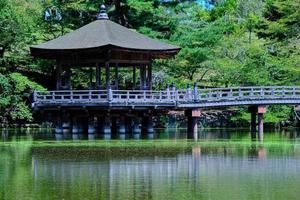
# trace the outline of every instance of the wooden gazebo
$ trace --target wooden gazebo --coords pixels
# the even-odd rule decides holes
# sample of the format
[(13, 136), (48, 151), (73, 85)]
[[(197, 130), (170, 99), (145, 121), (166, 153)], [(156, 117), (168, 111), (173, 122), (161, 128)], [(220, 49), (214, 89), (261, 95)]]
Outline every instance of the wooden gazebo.
[[(38, 58), (53, 59), (57, 61), (56, 74), (56, 90), (68, 90), (72, 88), (70, 80), (71, 75), (70, 70), (73, 67), (90, 67), (96, 69), (96, 82), (93, 87), (88, 89), (108, 89), (109, 87), (113, 89), (118, 89), (118, 79), (114, 80), (114, 85), (111, 85), (112, 81), (110, 78), (111, 68), (115, 69), (115, 77), (118, 77), (118, 68), (123, 67), (131, 67), (133, 71), (132, 88), (127, 89), (137, 89), (136, 69), (139, 69), (140, 75), (140, 84), (139, 88), (143, 90), (147, 89), (151, 89), (152, 83), (152, 70), (151, 63), (153, 59), (162, 58), (169, 58), (177, 54), (180, 49), (179, 47), (161, 42), (150, 38), (135, 31), (129, 29), (111, 21), (105, 12), (105, 8), (103, 5), (96, 21), (94, 21), (72, 32), (53, 40), (31, 47), (31, 55)], [(101, 70), (105, 69), (105, 83), (101, 83)]]
[[(85, 120), (88, 119), (88, 133), (95, 133), (96, 121), (104, 133), (110, 133), (112, 128), (112, 115), (117, 116), (116, 124), (119, 133), (125, 133), (125, 118), (130, 114), (133, 120), (128, 124), (133, 124), (133, 131), (138, 132), (141, 121), (147, 121), (149, 130), (153, 130), (152, 126), (151, 115), (147, 115), (153, 108), (157, 106), (158, 101), (147, 103), (147, 97), (155, 95), (152, 89), (152, 68), (151, 64), (154, 59), (164, 59), (173, 57), (180, 51), (179, 47), (161, 42), (150, 38), (137, 32), (110, 21), (106, 12), (105, 6), (102, 6), (96, 20), (74, 31), (50, 41), (31, 47), (31, 55), (37, 58), (49, 59), (56, 60), (56, 90), (44, 93), (36, 91), (34, 95), (33, 107), (42, 112), (52, 113), (52, 122), (56, 124), (56, 132), (59, 133), (72, 128), (73, 133), (78, 132), (80, 124), (80, 119), (84, 112)], [(73, 90), (71, 83), (71, 76), (72, 72), (71, 68), (88, 67), (96, 77), (90, 76), (90, 87), (83, 90)], [(120, 92), (118, 80), (120, 67), (132, 68), (132, 84)], [(167, 103), (161, 102), (163, 106), (173, 106), (173, 101)], [(137, 99), (141, 109), (135, 109), (135, 112), (131, 112), (136, 106)], [(133, 104), (124, 102), (124, 98), (128, 100), (133, 99)], [(139, 71), (139, 81), (135, 79), (137, 70)], [(146, 113), (148, 120), (140, 120)], [(164, 95), (156, 95), (156, 97), (163, 99)], [(114, 70), (114, 76), (111, 76), (112, 67)], [(171, 93), (165, 93), (166, 94), (168, 99)], [(101, 74), (105, 74), (105, 78), (101, 78)], [(118, 101), (114, 101), (114, 97), (117, 97)], [(115, 80), (110, 79), (115, 76)]]

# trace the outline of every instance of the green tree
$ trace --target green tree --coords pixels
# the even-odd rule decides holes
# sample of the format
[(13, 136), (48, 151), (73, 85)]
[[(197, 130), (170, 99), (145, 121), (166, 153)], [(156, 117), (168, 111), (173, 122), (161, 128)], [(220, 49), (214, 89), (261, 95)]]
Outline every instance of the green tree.
[(34, 90), (40, 90), (42, 91), (46, 89), (36, 83), (31, 81), (26, 77), (19, 73), (12, 73), (8, 75), (0, 74), (0, 87), (1, 91), (0, 98), (0, 122), (5, 123), (9, 121), (21, 122), (32, 121), (32, 113), (30, 109), (31, 95)]

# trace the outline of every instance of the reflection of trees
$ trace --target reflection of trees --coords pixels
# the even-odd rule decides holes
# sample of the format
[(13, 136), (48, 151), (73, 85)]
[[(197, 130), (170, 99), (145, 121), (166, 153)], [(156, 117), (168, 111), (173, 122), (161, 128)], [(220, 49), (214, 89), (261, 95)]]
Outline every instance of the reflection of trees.
[(271, 191), (273, 195), (280, 197), (285, 194), (287, 199), (291, 197), (300, 182), (300, 176), (299, 172), (300, 160), (292, 156), (294, 152), (293, 146), (272, 148), (263, 148), (259, 145), (236, 147), (226, 145), (218, 147), (196, 145), (188, 151), (164, 155), (160, 154), (140, 155), (127, 153), (122, 156), (96, 154), (92, 151), (84, 155), (78, 146), (76, 153), (66, 154), (67, 146), (53, 152), (51, 148), (45, 147), (46, 151), (34, 151), (33, 147), (25, 143), (17, 143), (6, 147), (0, 147), (0, 199), (45, 199), (45, 196), (49, 199), (237, 199), (239, 195), (253, 199), (253, 188), (257, 188), (255, 192), (262, 199), (268, 198), (265, 190), (276, 187), (276, 191)]
[[(47, 180), (54, 185), (59, 182), (58, 187), (54, 187), (55, 190), (60, 190), (59, 186), (64, 185), (64, 191), (80, 191), (81, 194), (89, 193), (89, 198), (121, 199), (117, 197), (125, 197), (128, 199), (150, 199), (154, 198), (157, 199), (168, 198), (169, 193), (153, 192), (166, 187), (170, 189), (175, 188), (181, 185), (188, 190), (191, 185), (196, 190), (199, 177), (199, 155), (190, 156), (182, 155), (177, 157), (158, 157), (130, 158), (114, 160), (81, 162), (69, 160), (48, 160), (33, 156), (32, 169), (35, 181)], [(56, 198), (67, 198), (67, 194), (63, 192)], [(44, 185), (36, 185), (37, 192), (43, 189)], [(68, 194), (70, 199), (77, 198), (72, 194)]]
[[(93, 160), (79, 161), (72, 159), (46, 159), (33, 155), (32, 159), (33, 163), (32, 168), (36, 182), (41, 182), (46, 180), (48, 184), (54, 186), (52, 192), (60, 191), (55, 197), (60, 199), (64, 198), (79, 199), (87, 195), (92, 199), (96, 198), (113, 199), (201, 199), (234, 199), (236, 194), (246, 195), (250, 198), (253, 193), (253, 188), (260, 188), (258, 192), (262, 199), (268, 198), (263, 189), (269, 188), (273, 184), (286, 184), (290, 187), (282, 187), (277, 191), (271, 191), (279, 195), (282, 192), (292, 192), (291, 183), (295, 186), (300, 183), (299, 174), (297, 169), (300, 165), (300, 160), (296, 160), (292, 158), (284, 157), (282, 159), (266, 157), (266, 149), (254, 145), (251, 150), (247, 147), (239, 149), (235, 151), (230, 148), (227, 149), (223, 147), (215, 150), (197, 146), (191, 150), (191, 153), (179, 154), (174, 157), (160, 157), (155, 156), (137, 157), (112, 158), (107, 160)], [(48, 186), (39, 183), (35, 192), (43, 190)], [(261, 162), (261, 158), (267, 159), (269, 162)]]
[(24, 199), (23, 191), (30, 191), (31, 189), (32, 182), (30, 170), (29, 171), (31, 163), (27, 160), (30, 148), (30, 145), (19, 142), (14, 143), (7, 146), (0, 146), (0, 186), (1, 184), (0, 191), (0, 199)]

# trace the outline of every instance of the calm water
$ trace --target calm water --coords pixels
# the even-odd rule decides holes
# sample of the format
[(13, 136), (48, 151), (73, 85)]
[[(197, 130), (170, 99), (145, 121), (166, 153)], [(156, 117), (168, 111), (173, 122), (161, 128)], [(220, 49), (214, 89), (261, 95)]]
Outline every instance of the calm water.
[(58, 139), (50, 133), (37, 131), (2, 131), (2, 142), (0, 142), (0, 199), (123, 199), (181, 199), (247, 199), (251, 200), (260, 199), (300, 199), (300, 132), (296, 130), (277, 132), (273, 131), (266, 134), (264, 143), (250, 142), (248, 130), (206, 130), (201, 132), (199, 141), (186, 141), (183, 130), (170, 129), (165, 131), (161, 130), (155, 135), (153, 140), (125, 141), (116, 140), (106, 141), (94, 139), (84, 136), (73, 137), (68, 135)]

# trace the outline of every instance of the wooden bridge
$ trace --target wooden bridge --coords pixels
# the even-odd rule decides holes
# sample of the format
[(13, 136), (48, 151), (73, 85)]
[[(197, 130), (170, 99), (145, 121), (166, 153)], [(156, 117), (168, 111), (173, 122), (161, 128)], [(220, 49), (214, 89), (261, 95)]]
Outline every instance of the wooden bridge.
[(49, 107), (53, 106), (68, 107), (100, 107), (114, 109), (127, 108), (140, 109), (145, 108), (166, 109), (164, 108), (175, 109), (202, 108), (231, 106), (254, 105), (263, 105), (286, 104), (295, 105), (300, 103), (300, 86), (269, 86), (265, 87), (242, 87), (222, 88), (200, 89), (196, 87), (183, 90), (179, 90), (175, 88), (169, 88), (163, 91), (141, 90), (65, 90), (41, 92), (37, 91), (34, 92), (34, 96), (33, 107)]
[[(258, 134), (259, 140), (263, 140), (263, 115), (266, 111), (266, 106), (279, 104), (292, 105), (300, 104), (300, 86), (277, 86), (255, 87), (241, 87), (221, 88), (199, 89), (195, 83), (194, 89), (189, 87), (184, 90), (179, 90), (174, 87), (161, 91), (145, 90), (68, 90), (46, 91), (45, 92), (35, 91), (33, 105), (34, 109), (48, 110), (55, 109), (58, 111), (62, 110), (77, 111), (83, 110), (89, 112), (89, 133), (93, 133), (95, 130), (94, 116), (99, 115), (98, 122), (102, 122), (103, 132), (111, 133), (111, 124), (109, 116), (111, 112), (115, 110), (118, 116), (119, 114), (118, 131), (122, 136), (126, 131), (125, 124), (125, 117), (129, 112), (120, 112), (120, 110), (128, 110), (140, 112), (133, 119), (133, 132), (141, 132), (140, 121), (136, 118), (139, 114), (145, 117), (147, 132), (153, 132), (153, 125), (151, 112), (154, 110), (185, 110), (188, 121), (188, 129), (187, 131), (191, 138), (196, 138), (198, 131), (198, 120), (203, 108), (225, 107), (238, 106), (249, 106), (249, 112), (251, 112), (251, 132), (252, 138), (256, 138), (256, 129), (258, 124)], [(77, 120), (72, 121), (73, 133), (78, 131)], [(68, 124), (68, 116), (63, 124)], [(65, 125), (67, 131), (69, 126)], [(73, 115), (75, 118), (78, 114)], [(102, 110), (105, 112), (98, 112)], [(59, 128), (56, 130), (63, 130)]]

